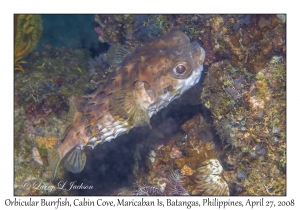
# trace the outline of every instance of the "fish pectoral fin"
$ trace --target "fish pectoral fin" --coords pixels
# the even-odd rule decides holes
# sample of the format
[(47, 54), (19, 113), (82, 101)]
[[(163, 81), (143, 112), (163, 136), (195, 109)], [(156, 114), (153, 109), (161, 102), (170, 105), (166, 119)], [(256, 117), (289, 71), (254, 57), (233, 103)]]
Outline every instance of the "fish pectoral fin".
[(50, 148), (52, 149), (48, 149), (48, 161), (50, 168), (50, 169), (52, 172), (52, 180), (54, 180), (55, 176), (56, 176), (57, 168), (61, 160), (61, 157), (59, 152), (58, 149), (56, 149)]
[(75, 149), (68, 154), (64, 161), (64, 167), (69, 171), (73, 173), (78, 173), (82, 171), (85, 165), (86, 161), (86, 155), (84, 151), (77, 147)]
[(112, 111), (110, 112), (115, 116), (122, 116), (127, 120), (128, 124), (134, 126), (132, 127), (137, 127), (147, 125), (151, 126), (150, 125), (150, 118), (148, 114), (148, 111), (142, 107), (138, 100), (137, 99), (137, 91), (133, 90), (130, 91), (126, 90), (121, 90), (117, 91), (112, 94), (110, 99)]

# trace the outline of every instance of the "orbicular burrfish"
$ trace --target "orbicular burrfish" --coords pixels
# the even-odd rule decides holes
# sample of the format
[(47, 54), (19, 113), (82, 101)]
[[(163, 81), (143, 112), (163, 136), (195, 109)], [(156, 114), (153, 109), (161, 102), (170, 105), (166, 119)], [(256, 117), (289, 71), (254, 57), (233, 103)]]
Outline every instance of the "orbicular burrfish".
[(178, 98), (186, 91), (197, 83), (200, 79), (203, 68), (205, 53), (204, 49), (200, 47), (199, 43), (190, 41), (189, 37), (184, 33), (178, 30), (172, 30), (164, 35), (138, 47), (132, 53), (127, 47), (115, 45), (108, 50), (108, 57), (111, 64), (116, 66), (115, 70), (109, 76), (105, 83), (100, 85), (86, 100), (81, 107), (76, 106), (74, 101), (70, 101), (70, 109), (68, 117), (69, 126), (65, 133), (63, 141), (59, 147), (48, 151), (48, 161), (54, 177), (58, 166), (63, 158), (64, 166), (70, 172), (77, 173), (82, 171), (86, 162), (86, 157), (83, 148), (88, 146), (93, 148), (99, 143), (108, 142), (117, 137), (125, 133), (129, 132), (132, 128), (150, 124), (150, 118), (173, 101)]

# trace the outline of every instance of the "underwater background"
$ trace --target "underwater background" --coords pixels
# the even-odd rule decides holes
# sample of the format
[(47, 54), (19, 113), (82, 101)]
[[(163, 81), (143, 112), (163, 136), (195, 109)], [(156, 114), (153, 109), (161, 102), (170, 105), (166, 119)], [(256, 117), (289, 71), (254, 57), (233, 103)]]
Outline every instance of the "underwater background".
[[(191, 15), (104, 15), (14, 15), (15, 33), (14, 110), (14, 195), (227, 195), (286, 195), (286, 15), (249, 15)], [(138, 127), (108, 143), (101, 144), (93, 150), (86, 150), (87, 162), (83, 172), (76, 174), (70, 173), (60, 165), (56, 178), (52, 183), (47, 158), (47, 149), (57, 147), (62, 139), (66, 124), (70, 97), (80, 97), (93, 92), (109, 75), (113, 70), (109, 65), (106, 52), (112, 44), (135, 46), (167, 33), (172, 29), (178, 29), (186, 33), (192, 41), (198, 41), (206, 51), (205, 65), (200, 82), (150, 119), (152, 128), (146, 127)], [(93, 189), (63, 190), (56, 188), (62, 180), (69, 183), (75, 181), (79, 185), (93, 186)], [(52, 189), (43, 186), (57, 186)], [(30, 183), (25, 188), (23, 183)]]

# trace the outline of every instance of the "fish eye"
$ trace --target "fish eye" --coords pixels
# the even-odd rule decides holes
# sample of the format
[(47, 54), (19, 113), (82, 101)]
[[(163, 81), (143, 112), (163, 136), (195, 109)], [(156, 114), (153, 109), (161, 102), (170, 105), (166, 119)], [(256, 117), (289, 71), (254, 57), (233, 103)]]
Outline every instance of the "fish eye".
[(178, 65), (176, 68), (176, 73), (178, 74), (182, 74), (186, 71), (186, 67), (183, 65)]
[(179, 62), (181, 63), (177, 63), (173, 69), (172, 74), (174, 77), (179, 79), (183, 79), (189, 76), (191, 72), (191, 70), (189, 66), (186, 62)]

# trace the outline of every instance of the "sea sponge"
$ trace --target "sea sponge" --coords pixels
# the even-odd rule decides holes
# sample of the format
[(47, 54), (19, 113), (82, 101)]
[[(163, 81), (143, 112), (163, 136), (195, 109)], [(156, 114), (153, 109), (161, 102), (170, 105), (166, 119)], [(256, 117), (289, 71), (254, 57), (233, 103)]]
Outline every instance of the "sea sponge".
[(57, 139), (56, 137), (50, 136), (43, 137), (39, 136), (40, 137), (37, 137), (36, 141), (39, 147), (39, 148), (43, 148), (45, 149), (54, 147), (56, 145)]
[(181, 171), (180, 171), (182, 175), (184, 175), (189, 176), (193, 174), (193, 170), (187, 165), (184, 165), (181, 169)]
[(173, 146), (170, 153), (170, 157), (173, 159), (180, 158), (183, 156), (182, 153), (177, 146)]

